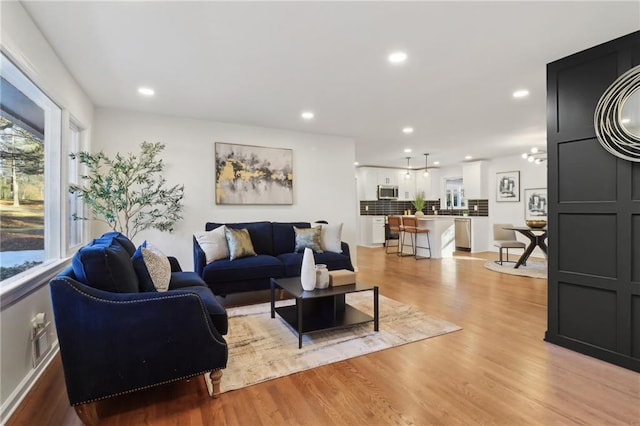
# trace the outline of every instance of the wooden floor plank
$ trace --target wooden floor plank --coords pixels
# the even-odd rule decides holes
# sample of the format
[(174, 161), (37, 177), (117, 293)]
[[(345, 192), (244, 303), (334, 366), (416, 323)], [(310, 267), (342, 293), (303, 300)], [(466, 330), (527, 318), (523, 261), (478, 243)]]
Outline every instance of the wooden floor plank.
[[(547, 288), (546, 280), (500, 274), (483, 268), (485, 261), (496, 256), (492, 253), (475, 254), (459, 253), (448, 259), (418, 260), (383, 254), (385, 250), (360, 247), (358, 251), (359, 281), (379, 285), (381, 294), (462, 326), (463, 330), (348, 360), (227, 393), (215, 400), (208, 397), (203, 380), (196, 378), (119, 397), (100, 403), (98, 409), (102, 425), (178, 425), (387, 424), (519, 424), (640, 424), (640, 374), (543, 342), (546, 328)], [(59, 356), (47, 370), (6, 425), (80, 425), (79, 420), (68, 403)], [(249, 296), (231, 296), (224, 302), (228, 305), (265, 301), (266, 293)]]

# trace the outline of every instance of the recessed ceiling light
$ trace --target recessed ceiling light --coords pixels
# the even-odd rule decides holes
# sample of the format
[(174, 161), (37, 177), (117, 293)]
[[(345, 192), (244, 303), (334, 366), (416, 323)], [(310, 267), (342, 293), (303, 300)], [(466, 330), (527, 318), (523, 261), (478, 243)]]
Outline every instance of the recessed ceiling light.
[(359, 162), (355, 161), (357, 162), (354, 162), (354, 165), (357, 166), (359, 165)]
[(530, 156), (529, 155), (528, 153), (524, 153), (520, 156), (524, 159), (526, 159)]
[(411, 127), (406, 127), (402, 129), (402, 132), (406, 134), (410, 134), (414, 132), (414, 129)]
[(434, 165), (438, 165), (441, 163), (438, 161), (434, 161), (433, 163)]
[(411, 148), (408, 148), (404, 149), (404, 152), (407, 153), (411, 153), (412, 151), (412, 149)]
[(463, 158), (465, 158), (465, 160), (469, 160), (473, 158), (471, 155), (467, 155)]
[(301, 117), (306, 120), (310, 120), (314, 118), (314, 113), (309, 111), (306, 111), (301, 114)]
[(529, 95), (529, 91), (525, 89), (520, 90), (514, 91), (512, 96), (515, 98), (521, 98), (526, 97)]
[(405, 62), (407, 58), (408, 57), (406, 53), (401, 51), (397, 51), (389, 55), (388, 58), (389, 62), (393, 63), (394, 64), (399, 64)]
[(622, 124), (626, 124), (630, 122), (631, 121), (630, 118), (622, 118), (621, 121)]
[(147, 87), (139, 87), (138, 89), (138, 93), (145, 96), (153, 96), (155, 93), (154, 89)]

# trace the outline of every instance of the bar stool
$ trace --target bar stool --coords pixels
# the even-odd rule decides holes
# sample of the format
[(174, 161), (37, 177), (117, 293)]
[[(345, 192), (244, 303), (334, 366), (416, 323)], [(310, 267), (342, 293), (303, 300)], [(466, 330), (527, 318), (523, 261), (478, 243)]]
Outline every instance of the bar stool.
[[(404, 237), (407, 233), (410, 234), (411, 239), (412, 255), (417, 259), (427, 259), (431, 258), (431, 253), (429, 237), (429, 230), (425, 228), (419, 228), (417, 219), (414, 217), (402, 217), (402, 225), (404, 229), (400, 251), (400, 254), (403, 255), (403, 248), (407, 245), (404, 241)], [(418, 234), (425, 234), (426, 236), (427, 246), (417, 246), (417, 238)], [(429, 256), (418, 256), (417, 251), (418, 248), (424, 249), (429, 251)]]
[(390, 241), (395, 240), (397, 241), (396, 250), (396, 254), (400, 254), (400, 244), (401, 234), (403, 233), (403, 229), (400, 216), (388, 216), (387, 220), (388, 230), (385, 241), (385, 250), (387, 254), (391, 253), (388, 250)]

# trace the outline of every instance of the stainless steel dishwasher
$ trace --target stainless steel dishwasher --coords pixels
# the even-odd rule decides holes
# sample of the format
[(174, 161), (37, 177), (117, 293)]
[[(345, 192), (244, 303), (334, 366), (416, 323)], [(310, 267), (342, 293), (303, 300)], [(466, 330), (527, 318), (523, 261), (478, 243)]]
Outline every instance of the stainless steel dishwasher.
[(456, 250), (471, 251), (471, 219), (461, 219), (457, 218), (454, 219), (455, 227), (455, 242)]

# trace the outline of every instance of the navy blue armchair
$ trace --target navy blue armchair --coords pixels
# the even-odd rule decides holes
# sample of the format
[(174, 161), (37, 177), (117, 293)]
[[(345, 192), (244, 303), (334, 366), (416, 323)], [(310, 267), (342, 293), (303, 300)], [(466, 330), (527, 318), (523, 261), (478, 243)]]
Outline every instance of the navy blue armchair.
[[(214, 397), (219, 394), (219, 383), (228, 358), (227, 345), (222, 335), (227, 332), (226, 311), (216, 303), (214, 296), (194, 272), (173, 272), (175, 285), (165, 292), (129, 292), (107, 291), (82, 282), (76, 273), (77, 266), (67, 268), (50, 282), (51, 297), (69, 401), (85, 424), (95, 424), (97, 420), (96, 401), (110, 397), (203, 374), (210, 396)], [(114, 258), (120, 256), (121, 261), (128, 252), (111, 239), (106, 245), (102, 239), (98, 244), (103, 252), (103, 262), (115, 266)], [(95, 249), (97, 239), (93, 241), (91, 249)], [(191, 287), (185, 283), (193, 280)]]

